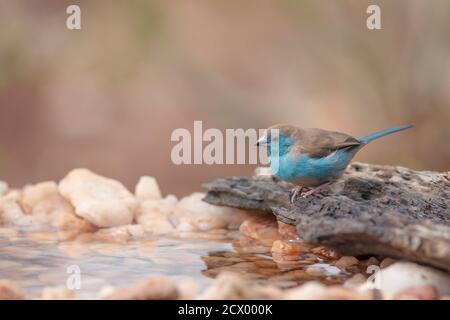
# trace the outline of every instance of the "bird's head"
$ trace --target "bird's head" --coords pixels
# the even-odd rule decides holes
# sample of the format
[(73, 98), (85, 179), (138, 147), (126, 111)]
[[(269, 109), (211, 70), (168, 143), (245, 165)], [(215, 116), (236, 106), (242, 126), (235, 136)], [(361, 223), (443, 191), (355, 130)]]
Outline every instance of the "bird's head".
[(256, 143), (257, 146), (262, 147), (266, 147), (269, 154), (274, 153), (278, 151), (279, 155), (282, 155), (288, 152), (295, 142), (295, 134), (298, 129), (294, 126), (285, 124), (280, 124), (269, 127), (266, 132)]

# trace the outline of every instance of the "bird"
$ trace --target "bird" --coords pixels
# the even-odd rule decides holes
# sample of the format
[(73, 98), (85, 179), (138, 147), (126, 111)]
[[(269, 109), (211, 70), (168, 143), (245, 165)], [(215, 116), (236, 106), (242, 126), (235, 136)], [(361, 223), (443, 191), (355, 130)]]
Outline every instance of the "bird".
[[(272, 173), (279, 179), (293, 183), (296, 187), (291, 190), (290, 200), (293, 204), (298, 196), (307, 197), (317, 192), (324, 187), (338, 180), (343, 174), (346, 168), (356, 153), (369, 143), (382, 137), (411, 128), (413, 125), (404, 125), (383, 130), (361, 138), (356, 138), (344, 133), (315, 128), (301, 128), (287, 124), (278, 124), (268, 128), (263, 136), (256, 143), (256, 147), (266, 147)], [(302, 193), (303, 188), (308, 188), (308, 192)]]

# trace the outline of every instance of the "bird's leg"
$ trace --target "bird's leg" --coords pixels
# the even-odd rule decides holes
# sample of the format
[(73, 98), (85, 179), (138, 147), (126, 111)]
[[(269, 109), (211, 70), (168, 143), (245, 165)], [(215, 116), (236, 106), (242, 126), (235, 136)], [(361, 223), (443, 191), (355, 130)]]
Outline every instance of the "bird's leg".
[(302, 186), (297, 186), (291, 190), (292, 196), (291, 194), (290, 202), (293, 203), (295, 202), (295, 200), (301, 192), (303, 188)]
[(325, 183), (324, 183), (302, 194), (303, 199), (304, 198), (314, 194), (320, 190), (324, 187), (325, 187), (331, 184), (331, 182), (327, 182)]

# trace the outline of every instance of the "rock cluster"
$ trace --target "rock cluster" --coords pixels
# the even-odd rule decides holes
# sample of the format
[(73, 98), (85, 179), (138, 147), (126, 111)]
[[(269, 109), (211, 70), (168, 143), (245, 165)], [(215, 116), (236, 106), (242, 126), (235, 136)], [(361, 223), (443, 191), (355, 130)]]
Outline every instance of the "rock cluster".
[(202, 201), (204, 193), (194, 193), (179, 200), (173, 195), (162, 196), (156, 179), (147, 176), (141, 177), (136, 186), (134, 194), (118, 181), (98, 175), (86, 169), (75, 169), (70, 172), (58, 183), (51, 181), (26, 186), (22, 189), (9, 189), (6, 183), (0, 183), (0, 226), (30, 231), (56, 231), (60, 240), (82, 239), (112, 241), (116, 240), (120, 242), (136, 239), (141, 239), (147, 235), (178, 234), (182, 232), (205, 231), (222, 228), (238, 228), (243, 220), (253, 215), (243, 210), (213, 206)]
[[(58, 248), (75, 259), (79, 248), (92, 247), (98, 253), (107, 254), (110, 248), (102, 248), (101, 243), (112, 243), (119, 246), (125, 243), (147, 243), (161, 236), (232, 241), (234, 252), (212, 253), (201, 257), (207, 268), (202, 272), (205, 276), (215, 278), (211, 285), (201, 289), (197, 280), (188, 278), (182, 280), (161, 276), (155, 276), (125, 287), (105, 287), (98, 292), (98, 298), (109, 299), (447, 299), (450, 295), (450, 277), (447, 272), (410, 262), (398, 260), (378, 252), (363, 257), (325, 245), (317, 241), (306, 241), (300, 227), (292, 224), (293, 215), (276, 212), (278, 219), (269, 211), (277, 204), (284, 203), (280, 193), (286, 187), (266, 180), (263, 184), (247, 179), (245, 188), (242, 179), (232, 180), (234, 191), (230, 191), (230, 179), (212, 186), (207, 197), (211, 203), (232, 205), (228, 207), (204, 202), (205, 194), (196, 192), (179, 200), (173, 195), (162, 195), (157, 182), (153, 177), (144, 176), (138, 181), (133, 194), (118, 181), (98, 175), (86, 169), (74, 169), (58, 182), (48, 181), (11, 190), (6, 183), (0, 183), (0, 226), (3, 236), (17, 237), (24, 233), (31, 239), (39, 239), (60, 241)], [(30, 298), (18, 285), (5, 279), (0, 280), (0, 299), (21, 299)], [(77, 299), (75, 292), (61, 287), (45, 287), (40, 294), (40, 299)]]

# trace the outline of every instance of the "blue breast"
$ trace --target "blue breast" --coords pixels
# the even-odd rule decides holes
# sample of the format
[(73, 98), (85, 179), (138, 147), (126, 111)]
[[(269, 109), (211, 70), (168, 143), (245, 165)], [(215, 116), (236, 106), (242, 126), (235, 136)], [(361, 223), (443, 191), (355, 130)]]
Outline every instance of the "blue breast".
[(271, 168), (275, 175), (281, 179), (289, 181), (308, 180), (315, 181), (319, 184), (338, 177), (342, 174), (355, 153), (351, 150), (345, 149), (341, 149), (332, 153), (326, 157), (318, 158), (313, 158), (306, 154), (295, 156), (290, 153), (287, 153), (279, 157), (279, 161), (274, 157), (270, 157), (270, 162)]

